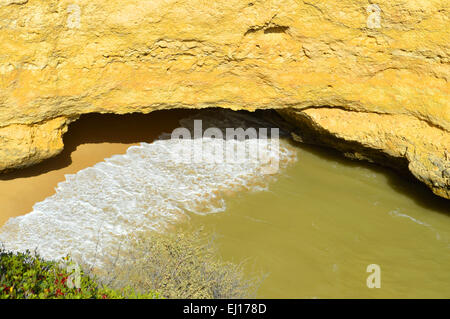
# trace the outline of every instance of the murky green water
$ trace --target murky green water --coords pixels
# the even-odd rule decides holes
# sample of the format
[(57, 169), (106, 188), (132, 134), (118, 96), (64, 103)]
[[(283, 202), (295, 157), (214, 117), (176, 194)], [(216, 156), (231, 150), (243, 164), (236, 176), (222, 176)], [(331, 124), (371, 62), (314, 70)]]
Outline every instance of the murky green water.
[[(416, 182), (399, 177), (393, 172), (369, 165), (345, 160), (338, 155), (315, 148), (298, 148), (298, 160), (271, 184), (269, 192), (247, 193), (228, 199), (226, 212), (204, 216), (192, 216), (190, 223), (196, 227), (202, 226), (218, 235), (218, 242), (222, 256), (228, 260), (238, 261), (246, 260), (248, 273), (263, 272), (268, 275), (260, 288), (258, 297), (265, 298), (430, 298), (450, 298), (450, 202), (437, 198)], [(370, 274), (365, 270), (370, 263), (381, 266), (381, 288), (368, 289), (366, 281)]]
[[(432, 298), (450, 298), (450, 201), (438, 198), (413, 179), (408, 180), (378, 166), (347, 160), (340, 155), (322, 149), (296, 145), (297, 159), (285, 152), (283, 161), (288, 167), (271, 182), (260, 176), (252, 167), (228, 165), (216, 166), (197, 164), (176, 165), (170, 161), (171, 141), (151, 141), (147, 144), (132, 147), (124, 154), (116, 156), (67, 176), (55, 194), (34, 205), (33, 212), (12, 220), (0, 229), (0, 239), (14, 249), (41, 249), (40, 253), (47, 258), (56, 259), (67, 254), (93, 259), (97, 258), (99, 230), (106, 230), (102, 239), (102, 245), (109, 249), (124, 232), (133, 233), (138, 229), (167, 224), (184, 226), (175, 222), (179, 216), (191, 216), (189, 223), (195, 227), (203, 227), (219, 236), (217, 240), (223, 259), (239, 262), (247, 260), (246, 271), (250, 274), (263, 273), (268, 274), (259, 290), (258, 297), (265, 298)], [(6, 207), (17, 202), (14, 189), (33, 189), (32, 193), (24, 193), (35, 201), (42, 200), (36, 197), (36, 185), (54, 188), (54, 181), (44, 174), (33, 179), (14, 179), (9, 183), (3, 182), (4, 195), (1, 202)], [(217, 127), (244, 127), (241, 119), (250, 120), (241, 114), (203, 114), (205, 122)], [(381, 288), (368, 288), (366, 282), (369, 275), (366, 270), (371, 263), (381, 266)], [(155, 123), (144, 122), (142, 131), (148, 131)], [(204, 140), (204, 145), (217, 145), (220, 141)], [(270, 191), (256, 191), (267, 184)], [(136, 126), (136, 119), (130, 118), (130, 127)], [(192, 211), (210, 213), (205, 215), (194, 215)], [(16, 209), (13, 214), (23, 214), (27, 212)], [(154, 136), (171, 130), (158, 130)], [(164, 117), (155, 120), (164, 124)], [(221, 200), (227, 195), (225, 206)]]

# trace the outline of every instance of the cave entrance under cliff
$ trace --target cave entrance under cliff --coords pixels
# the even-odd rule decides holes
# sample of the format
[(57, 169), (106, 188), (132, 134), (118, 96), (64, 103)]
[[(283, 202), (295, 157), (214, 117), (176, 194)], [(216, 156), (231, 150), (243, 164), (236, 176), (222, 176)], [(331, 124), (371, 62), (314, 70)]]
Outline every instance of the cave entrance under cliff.
[[(81, 115), (78, 119), (71, 123), (63, 137), (64, 147), (63, 151), (55, 157), (45, 160), (39, 164), (9, 172), (0, 176), (0, 181), (37, 176), (58, 170), (73, 166), (75, 160), (80, 160), (88, 167), (112, 155), (124, 153), (128, 147), (144, 142), (151, 143), (163, 133), (170, 133), (175, 129), (180, 127), (180, 120), (191, 117), (201, 112), (207, 111), (214, 112), (226, 112), (230, 114), (239, 113), (249, 118), (253, 117), (268, 120), (273, 123), (272, 127), (289, 126), (281, 118), (275, 110), (258, 110), (254, 112), (225, 110), (217, 108), (206, 108), (201, 110), (195, 109), (183, 109), (161, 110), (154, 111), (148, 114), (138, 113), (125, 114), (93, 113)], [(79, 163), (76, 168), (84, 168)]]
[[(170, 133), (180, 126), (179, 120), (192, 116), (202, 111), (193, 109), (157, 110), (149, 114), (136, 113), (123, 115), (94, 113), (82, 115), (79, 119), (71, 123), (63, 138), (64, 148), (61, 153), (36, 165), (16, 170), (0, 175), (0, 202), (3, 208), (0, 218), (0, 225), (7, 221), (8, 219), (31, 211), (34, 204), (52, 195), (57, 184), (65, 180), (65, 175), (74, 174), (83, 169), (94, 165), (114, 155), (125, 153), (129, 147), (144, 142), (151, 143), (163, 133)], [(275, 110), (259, 111), (254, 113), (239, 111), (264, 117), (276, 115)], [(210, 108), (205, 110), (216, 110)]]
[[(64, 150), (58, 155), (34, 166), (14, 171), (0, 176), (0, 195), (5, 197), (0, 199), (3, 203), (3, 214), (0, 219), (0, 224), (10, 218), (31, 211), (33, 204), (53, 194), (55, 186), (64, 180), (66, 174), (73, 174), (117, 154), (124, 154), (129, 147), (144, 142), (150, 143), (156, 139), (163, 133), (170, 133), (176, 128), (180, 127), (179, 121), (184, 118), (193, 116), (201, 111), (197, 110), (182, 109), (155, 111), (149, 114), (143, 114), (137, 113), (121, 115), (96, 113), (83, 115), (77, 120), (70, 124), (68, 131), (64, 136)], [(332, 161), (351, 168), (368, 168), (385, 175), (394, 191), (408, 195), (425, 208), (436, 205), (436, 210), (440, 211), (447, 204), (445, 200), (438, 199), (424, 186), (411, 177), (400, 176), (393, 171), (374, 164), (346, 159), (337, 151), (317, 146), (300, 145), (296, 143), (303, 152), (313, 153), (327, 161)], [(267, 118), (279, 118), (276, 110), (259, 110), (253, 113), (243, 112), (251, 116)]]

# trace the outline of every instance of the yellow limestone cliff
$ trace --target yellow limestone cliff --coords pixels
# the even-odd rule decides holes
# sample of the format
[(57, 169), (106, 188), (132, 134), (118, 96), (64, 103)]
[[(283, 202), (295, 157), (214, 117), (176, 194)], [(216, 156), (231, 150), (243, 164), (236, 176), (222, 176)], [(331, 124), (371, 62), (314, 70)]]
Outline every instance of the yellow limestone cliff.
[[(59, 153), (63, 147), (62, 137), (70, 123), (83, 114), (93, 112), (123, 114), (133, 112), (147, 113), (158, 109), (220, 107), (238, 110), (275, 109), (324, 143), (360, 157), (383, 161), (381, 154), (404, 161), (411, 172), (438, 195), (450, 198), (450, 108), (449, 104), (450, 4), (449, 0), (321, 0), (226, 0), (0, 0), (0, 171), (32, 165)], [(368, 150), (374, 150), (379, 155), (371, 157)]]

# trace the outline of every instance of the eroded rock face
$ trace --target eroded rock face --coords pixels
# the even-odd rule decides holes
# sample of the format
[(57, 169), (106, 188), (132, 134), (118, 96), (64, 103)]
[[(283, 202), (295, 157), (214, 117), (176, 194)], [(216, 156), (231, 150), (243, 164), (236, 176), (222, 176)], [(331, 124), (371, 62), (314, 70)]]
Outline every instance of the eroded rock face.
[(375, 162), (401, 170), (407, 169), (418, 179), (426, 184), (435, 194), (450, 199), (450, 136), (447, 132), (409, 115), (398, 115), (357, 112), (328, 108), (314, 108), (303, 110), (280, 110), (279, 113), (300, 128), (292, 133), (294, 139), (303, 142), (330, 146), (343, 152), (347, 157)]
[(70, 122), (81, 114), (93, 112), (110, 113), (150, 112), (158, 109), (219, 107), (250, 110), (271, 108), (292, 110), (295, 120), (300, 112), (317, 129), (325, 130), (339, 139), (352, 141), (407, 160), (411, 171), (441, 196), (449, 198), (449, 149), (450, 112), (449, 99), (450, 12), (448, 0), (379, 0), (370, 4), (364, 0), (319, 1), (283, 0), (148, 0), (0, 0), (0, 170), (32, 165), (63, 150), (62, 136)]

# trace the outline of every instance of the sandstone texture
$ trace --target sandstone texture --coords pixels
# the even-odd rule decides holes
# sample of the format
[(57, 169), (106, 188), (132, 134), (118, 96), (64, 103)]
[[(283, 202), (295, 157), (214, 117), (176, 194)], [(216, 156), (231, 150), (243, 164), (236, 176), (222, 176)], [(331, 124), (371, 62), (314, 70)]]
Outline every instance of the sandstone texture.
[(330, 146), (337, 149), (352, 159), (366, 160), (401, 170), (408, 169), (414, 176), (432, 189), (434, 193), (445, 198), (450, 198), (450, 134), (423, 121), (409, 115), (394, 115), (347, 111), (339, 109), (323, 108), (316, 108), (303, 110), (280, 110), (281, 115), (296, 125), (298, 129), (292, 133), (294, 139), (301, 142)]
[(390, 160), (403, 162), (417, 178), (425, 183), (438, 195), (449, 198), (450, 155), (449, 151), (450, 109), (449, 101), (450, 51), (450, 2), (446, 0), (382, 0), (376, 1), (348, 0), (332, 1), (320, 0), (107, 0), (0, 0), (0, 171), (31, 165), (57, 154), (63, 147), (62, 137), (69, 123), (83, 114), (92, 112), (121, 114), (135, 112), (148, 113), (158, 109), (222, 107), (236, 110), (279, 109), (281, 114), (306, 129), (321, 143), (376, 161)]

